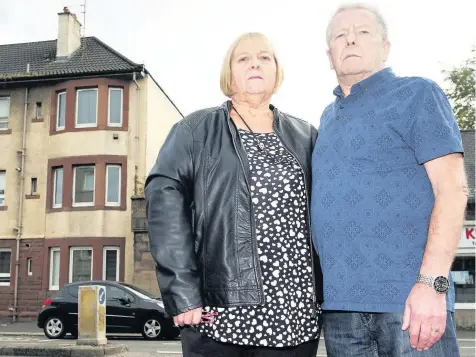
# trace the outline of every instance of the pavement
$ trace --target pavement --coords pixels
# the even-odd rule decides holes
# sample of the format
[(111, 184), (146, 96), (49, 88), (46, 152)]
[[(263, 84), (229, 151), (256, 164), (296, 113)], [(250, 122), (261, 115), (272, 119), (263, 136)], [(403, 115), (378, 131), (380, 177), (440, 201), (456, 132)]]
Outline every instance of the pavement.
[[(3, 346), (11, 345), (22, 346), (42, 346), (46, 350), (56, 348), (66, 348), (77, 342), (68, 336), (64, 339), (58, 340), (52, 340), (45, 337), (42, 330), (36, 327), (36, 323), (28, 323), (7, 324), (0, 324), (0, 351)], [(129, 350), (113, 356), (120, 357), (182, 357), (180, 340), (168, 341), (146, 341), (139, 335), (118, 334), (113, 336), (107, 335), (109, 345), (114, 346), (126, 345)], [(457, 332), (461, 357), (473, 357), (476, 355), (475, 342), (475, 332), (461, 330)], [(316, 357), (327, 357), (324, 340), (321, 339), (318, 352)], [(59, 353), (54, 353), (46, 356), (63, 357)], [(4, 357), (1, 353), (0, 357)]]

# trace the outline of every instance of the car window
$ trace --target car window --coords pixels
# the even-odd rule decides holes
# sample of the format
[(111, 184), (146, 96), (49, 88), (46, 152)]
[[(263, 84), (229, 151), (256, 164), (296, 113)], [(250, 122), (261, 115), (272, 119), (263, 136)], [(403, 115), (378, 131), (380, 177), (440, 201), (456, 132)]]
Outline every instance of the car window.
[(127, 300), (128, 298), (131, 302), (135, 300), (133, 296), (124, 290), (120, 288), (118, 288), (114, 286), (106, 286), (106, 297), (108, 301), (117, 301), (117, 300), (122, 298)]
[(68, 293), (72, 296), (76, 298), (78, 298), (79, 294), (79, 287), (78, 285), (74, 285), (69, 287), (68, 288)]

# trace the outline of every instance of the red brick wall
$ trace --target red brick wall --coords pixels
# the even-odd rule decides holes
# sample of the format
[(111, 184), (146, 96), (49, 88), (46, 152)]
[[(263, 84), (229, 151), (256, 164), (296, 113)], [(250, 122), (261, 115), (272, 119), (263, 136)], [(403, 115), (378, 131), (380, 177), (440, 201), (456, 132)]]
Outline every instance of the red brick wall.
[[(44, 301), (46, 295), (46, 291), (42, 290), (43, 270), (42, 268), (44, 260), (44, 239), (23, 239), (20, 241), (19, 270), (18, 299), (18, 308), (19, 318), (32, 318), (36, 317)], [(6, 240), (0, 240), (0, 248), (11, 248), (11, 275), (10, 286), (0, 286), (0, 317), (6, 318), (14, 314), (9, 309), (14, 307), (15, 262), (16, 256), (16, 239), (8, 239)], [(27, 275), (27, 259), (32, 257), (32, 276)]]

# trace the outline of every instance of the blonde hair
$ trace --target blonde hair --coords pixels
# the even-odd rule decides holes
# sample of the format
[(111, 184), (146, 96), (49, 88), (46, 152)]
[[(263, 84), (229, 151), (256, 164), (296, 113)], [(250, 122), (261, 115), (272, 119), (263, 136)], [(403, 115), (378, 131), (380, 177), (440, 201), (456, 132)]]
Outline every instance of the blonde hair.
[(273, 55), (276, 65), (277, 69), (276, 74), (276, 82), (275, 87), (273, 93), (277, 91), (281, 84), (283, 80), (283, 69), (281, 64), (271, 43), (267, 37), (263, 34), (258, 32), (249, 32), (241, 35), (235, 40), (229, 48), (224, 59), (220, 75), (220, 87), (222, 91), (225, 96), (230, 97), (234, 94), (231, 88), (232, 76), (231, 63), (234, 52), (236, 48), (243, 40), (250, 39), (260, 39), (266, 41), (273, 53)]

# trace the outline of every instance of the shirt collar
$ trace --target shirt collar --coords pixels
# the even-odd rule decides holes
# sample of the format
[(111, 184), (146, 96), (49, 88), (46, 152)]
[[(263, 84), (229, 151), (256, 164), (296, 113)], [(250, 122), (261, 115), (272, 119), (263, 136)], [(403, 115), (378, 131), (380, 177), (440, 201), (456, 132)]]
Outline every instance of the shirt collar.
[[(381, 83), (386, 82), (396, 77), (393, 71), (389, 66), (375, 73), (369, 77), (364, 79), (357, 83), (352, 86), (350, 95), (353, 95), (371, 89), (377, 85)], [(344, 94), (340, 86), (338, 86), (334, 89), (333, 94), (338, 97), (344, 97)]]

